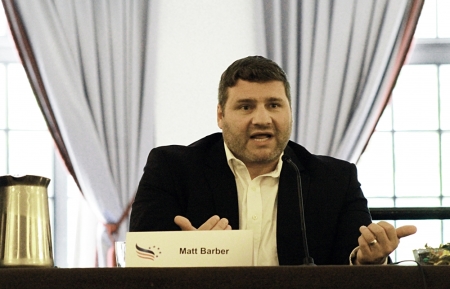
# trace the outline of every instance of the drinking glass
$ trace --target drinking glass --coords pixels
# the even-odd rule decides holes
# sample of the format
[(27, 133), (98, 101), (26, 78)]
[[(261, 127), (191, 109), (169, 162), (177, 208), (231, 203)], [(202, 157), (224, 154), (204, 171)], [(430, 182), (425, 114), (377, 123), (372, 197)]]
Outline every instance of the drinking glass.
[(125, 258), (126, 246), (126, 242), (122, 241), (118, 241), (120, 242), (115, 242), (115, 251), (116, 263), (117, 267), (125, 267)]

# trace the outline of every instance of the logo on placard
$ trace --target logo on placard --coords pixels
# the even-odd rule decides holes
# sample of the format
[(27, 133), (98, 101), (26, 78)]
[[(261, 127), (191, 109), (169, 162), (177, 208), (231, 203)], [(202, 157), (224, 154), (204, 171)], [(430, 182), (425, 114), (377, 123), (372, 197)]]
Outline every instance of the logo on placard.
[(147, 259), (153, 261), (156, 259), (154, 258), (158, 258), (161, 253), (160, 248), (158, 248), (155, 246), (151, 247), (151, 245), (148, 249), (138, 246), (136, 243), (136, 252), (138, 257), (143, 259)]

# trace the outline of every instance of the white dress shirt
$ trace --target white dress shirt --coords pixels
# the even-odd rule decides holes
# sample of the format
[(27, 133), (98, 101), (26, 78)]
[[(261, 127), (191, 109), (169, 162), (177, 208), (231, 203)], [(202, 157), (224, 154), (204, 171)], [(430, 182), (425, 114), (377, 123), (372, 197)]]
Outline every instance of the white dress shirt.
[[(239, 230), (253, 230), (253, 264), (256, 266), (279, 266), (277, 251), (276, 233), (277, 223), (277, 198), (280, 174), (283, 163), (281, 159), (283, 154), (281, 154), (277, 165), (274, 171), (257, 177), (252, 180), (248, 171), (244, 163), (235, 157), (226, 144), (224, 144), (228, 164), (232, 171), (235, 177), (238, 195), (239, 213)], [(358, 245), (351, 253), (349, 257), (349, 264), (353, 265), (352, 259), (354, 259), (359, 248)], [(387, 259), (382, 263), (387, 265)]]
[(253, 258), (254, 265), (259, 266), (275, 266), (279, 265), (278, 261), (276, 237), (277, 219), (277, 197), (280, 173), (282, 166), (281, 156), (274, 171), (258, 176), (252, 180), (246, 166), (241, 160), (237, 159), (225, 144), (225, 150), (228, 163), (235, 177), (238, 195), (239, 211), (239, 229), (244, 230), (253, 230), (253, 243), (254, 247)]

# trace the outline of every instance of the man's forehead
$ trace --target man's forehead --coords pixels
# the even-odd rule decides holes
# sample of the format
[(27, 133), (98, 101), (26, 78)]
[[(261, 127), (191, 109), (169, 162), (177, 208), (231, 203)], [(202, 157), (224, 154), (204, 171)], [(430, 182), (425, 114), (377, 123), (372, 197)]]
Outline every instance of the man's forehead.
[(229, 88), (241, 85), (263, 85), (282, 85), (284, 88), (284, 84), (283, 81), (279, 80), (275, 80), (257, 81), (253, 81), (241, 79), (237, 79), (234, 85)]
[[(286, 93), (286, 89), (284, 84), (282, 81), (276, 80), (261, 82), (256, 82), (239, 79), (234, 86), (227, 88), (227, 94), (226, 103), (233, 103), (233, 104), (245, 102), (249, 103), (252, 102), (261, 102), (266, 103), (271, 101), (284, 102), (288, 102), (290, 106), (290, 101)], [(226, 106), (224, 104), (224, 109)]]
[(260, 95), (262, 96), (250, 97), (246, 97), (244, 96), (240, 97), (236, 97), (235, 101), (238, 103), (242, 103), (257, 102), (261, 101), (268, 102), (276, 102), (287, 101), (287, 97), (285, 96), (264, 96)]

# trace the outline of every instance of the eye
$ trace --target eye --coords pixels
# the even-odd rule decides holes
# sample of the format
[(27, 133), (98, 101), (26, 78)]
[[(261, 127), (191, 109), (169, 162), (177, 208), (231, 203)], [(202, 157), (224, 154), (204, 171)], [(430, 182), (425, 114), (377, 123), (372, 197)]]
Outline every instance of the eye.
[(252, 106), (251, 104), (242, 104), (238, 106), (238, 109), (243, 111), (247, 111), (251, 110)]
[(269, 104), (269, 107), (272, 108), (279, 108), (280, 106), (280, 104), (278, 103), (273, 103)]

